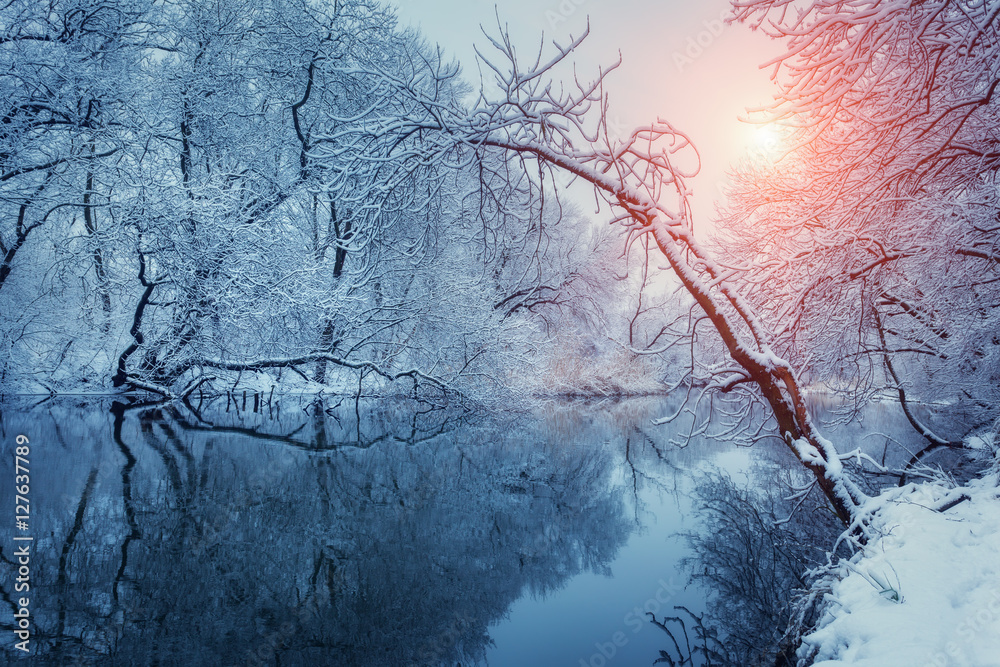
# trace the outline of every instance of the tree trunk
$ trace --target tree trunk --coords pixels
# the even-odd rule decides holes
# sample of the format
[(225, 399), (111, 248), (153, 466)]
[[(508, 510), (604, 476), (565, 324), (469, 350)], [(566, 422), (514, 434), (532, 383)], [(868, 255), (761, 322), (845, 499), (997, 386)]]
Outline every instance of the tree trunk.
[[(83, 211), (85, 228), (87, 233), (91, 238), (92, 248), (91, 252), (97, 284), (97, 290), (105, 316), (103, 327), (105, 333), (109, 331), (112, 312), (111, 299), (102, 247), (100, 241), (97, 237), (97, 217), (93, 202), (94, 184), (94, 174), (92, 169), (88, 168), (86, 175), (85, 191), (83, 197)], [(96, 154), (92, 143), (90, 149), (91, 156)]]

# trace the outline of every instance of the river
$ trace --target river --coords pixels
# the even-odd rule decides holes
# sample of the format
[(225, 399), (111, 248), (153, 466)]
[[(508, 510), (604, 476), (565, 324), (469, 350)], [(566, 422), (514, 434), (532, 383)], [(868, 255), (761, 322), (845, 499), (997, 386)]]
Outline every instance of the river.
[[(683, 428), (651, 424), (676, 406), (666, 399), (541, 404), (531, 411), (477, 411), (411, 400), (325, 400), (236, 396), (183, 405), (128, 406), (110, 399), (6, 398), (0, 405), (2, 431), (0, 497), (10, 510), (0, 527), (3, 652), (39, 664), (190, 665), (489, 665), (493, 667), (651, 665), (673, 641), (651, 620), (680, 614), (677, 604), (700, 616), (712, 591), (689, 577), (699, 555), (683, 535), (705, 530), (698, 490), (714, 480), (731, 479), (736, 486), (770, 484), (765, 471), (795, 469), (779, 445), (741, 448), (703, 434), (688, 441)], [(18, 434), (30, 441), (27, 524), (15, 525), (14, 453)], [(28, 597), (30, 655), (13, 648), (19, 598)], [(16, 588), (15, 546), (31, 543), (28, 592)]]

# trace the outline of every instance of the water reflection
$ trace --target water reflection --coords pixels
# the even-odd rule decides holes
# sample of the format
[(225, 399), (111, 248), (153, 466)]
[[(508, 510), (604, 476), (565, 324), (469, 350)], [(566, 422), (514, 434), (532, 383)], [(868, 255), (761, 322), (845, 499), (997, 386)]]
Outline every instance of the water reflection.
[[(789, 612), (786, 603), (804, 567), (832, 542), (814, 513), (801, 512), (775, 532), (773, 519), (787, 517), (798, 500), (784, 501), (796, 467), (782, 447), (741, 450), (700, 433), (683, 449), (674, 443), (691, 430), (652, 427), (650, 419), (674, 411), (660, 400), (547, 407), (544, 417), (488, 415), (411, 401), (327, 402), (223, 398), (206, 404), (163, 407), (55, 400), (33, 407), (21, 402), (0, 402), (0, 469), (10, 470), (15, 434), (32, 437), (32, 653), (24, 664), (193, 665), (575, 665), (652, 664), (660, 647), (680, 660), (701, 642), (715, 651), (711, 664), (750, 664), (763, 657), (770, 661)], [(0, 630), (4, 657), (24, 658), (14, 648), (13, 519), (0, 522)], [(675, 644), (647, 621), (646, 611), (677, 634), (682, 630), (667, 618), (678, 603), (692, 636)], [(908, 458), (907, 450), (886, 448), (887, 440), (867, 443), (867, 452), (891, 465)], [(685, 559), (697, 585), (686, 591), (675, 565)], [(13, 498), (13, 474), (0, 473), (0, 498)], [(844, 425), (837, 438), (864, 445), (854, 426)], [(884, 433), (899, 432), (886, 419)]]
[[(813, 620), (797, 616), (814, 612), (813, 606), (795, 604), (807, 587), (806, 571), (826, 562), (828, 548), (834, 543), (842, 528), (821, 493), (792, 469), (758, 460), (753, 473), (753, 486), (737, 482), (718, 469), (700, 477), (694, 492), (693, 529), (685, 534), (693, 553), (682, 563), (691, 573), (691, 578), (706, 590), (708, 614), (699, 614), (680, 607), (676, 614), (650, 619), (670, 640), (657, 663), (737, 667), (784, 665), (794, 643), (785, 634), (793, 621), (809, 623)], [(797, 496), (792, 489), (803, 489)]]
[[(586, 436), (555, 425), (522, 420), (518, 423), (412, 403), (384, 402), (366, 406), (282, 405), (280, 412), (227, 412), (221, 404), (194, 411), (182, 408), (131, 410), (123, 405), (49, 405), (37, 410), (15, 410), (7, 403), (3, 418), (4, 457), (16, 432), (32, 434), (35, 553), (32, 562), (33, 660), (38, 663), (160, 665), (430, 665), (478, 662), (489, 644), (487, 629), (525, 592), (550, 592), (578, 573), (605, 569), (634, 527), (625, 510), (625, 488), (613, 479), (613, 456), (606, 446), (573, 447), (572, 439)], [(14, 611), (10, 576), (0, 581), (5, 608), (0, 622), (9, 629)], [(4, 561), (11, 565), (11, 526), (0, 527)]]
[[(807, 571), (824, 564), (843, 529), (832, 509), (804, 470), (783, 447), (754, 449), (748, 468), (735, 477), (730, 471), (709, 467), (695, 472), (689, 528), (683, 533), (692, 551), (680, 564), (705, 593), (706, 612), (677, 607), (670, 613), (650, 616), (650, 622), (661, 630), (665, 638), (654, 664), (731, 667), (796, 665), (794, 653), (801, 631), (816, 623), (819, 599), (808, 593)], [(897, 404), (872, 403), (858, 413), (833, 398), (819, 396), (811, 402), (815, 419), (825, 425), (824, 431), (844, 447), (851, 445), (878, 462), (878, 466), (862, 461), (851, 469), (859, 483), (874, 494), (884, 485), (895, 484), (910, 453), (925, 446), (919, 434), (913, 432)], [(834, 558), (849, 556), (848, 544), (842, 541)]]

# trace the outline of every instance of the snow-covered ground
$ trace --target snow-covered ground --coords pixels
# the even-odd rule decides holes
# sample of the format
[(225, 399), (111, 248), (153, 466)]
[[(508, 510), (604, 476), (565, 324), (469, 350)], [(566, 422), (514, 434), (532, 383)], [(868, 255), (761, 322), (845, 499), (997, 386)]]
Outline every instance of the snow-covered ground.
[[(931, 481), (890, 490), (871, 501), (874, 513), (869, 530), (873, 538), (848, 562), (843, 562), (816, 585), (831, 585), (817, 630), (805, 637), (798, 658), (814, 657), (816, 667), (851, 665), (855, 667), (985, 667), (1000, 664), (1000, 468), (995, 464), (988, 474), (961, 487)], [(934, 508), (946, 507), (963, 497), (967, 498), (941, 512)]]

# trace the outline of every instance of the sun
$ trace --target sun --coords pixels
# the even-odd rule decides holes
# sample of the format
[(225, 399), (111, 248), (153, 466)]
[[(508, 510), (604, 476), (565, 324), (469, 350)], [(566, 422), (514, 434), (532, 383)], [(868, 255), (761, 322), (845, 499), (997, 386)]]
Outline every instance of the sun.
[(750, 128), (749, 146), (750, 152), (757, 156), (772, 159), (778, 155), (782, 146), (784, 137), (780, 127), (773, 123), (767, 123), (767, 124), (755, 125)]

